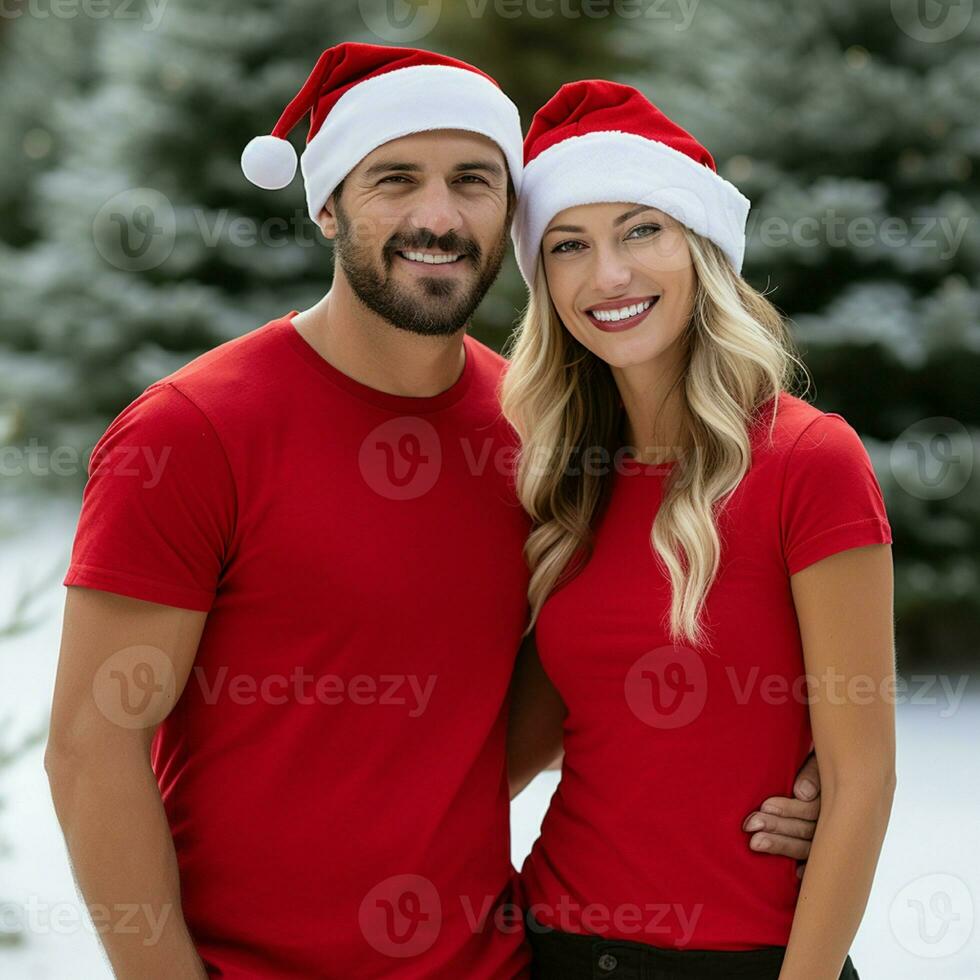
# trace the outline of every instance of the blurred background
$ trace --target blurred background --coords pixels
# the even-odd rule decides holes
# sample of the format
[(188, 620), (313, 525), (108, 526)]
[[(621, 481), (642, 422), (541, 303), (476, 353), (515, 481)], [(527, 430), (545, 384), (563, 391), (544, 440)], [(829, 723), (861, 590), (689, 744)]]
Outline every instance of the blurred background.
[[(524, 121), (566, 80), (604, 76), (636, 85), (712, 150), (721, 172), (752, 200), (744, 275), (789, 317), (814, 383), (808, 400), (849, 420), (865, 441), (884, 493), (895, 538), (899, 743), (898, 793), (876, 885), (853, 956), (863, 979), (980, 977), (980, 940), (973, 921), (980, 890), (980, 777), (975, 759), (980, 707), (975, 681), (980, 631), (980, 396), (980, 1), (952, 0), (362, 0), (356, 3), (303, 0), (0, 0), (0, 814), (0, 976), (15, 978), (109, 977), (75, 891), (40, 760), (58, 650), (64, 574), (90, 450), (111, 419), (144, 388), (205, 350), (315, 301), (328, 289), (333, 256), (306, 214), (300, 178), (277, 193), (257, 190), (239, 172), (240, 150), (252, 136), (268, 132), (325, 47), (343, 40), (422, 46), (469, 60), (496, 77), (520, 107)], [(499, 350), (525, 300), (516, 265), (511, 260), (477, 315), (472, 332)], [(514, 814), (514, 860), (519, 864), (529, 848), (558, 776), (548, 772), (518, 799)], [(306, 134), (300, 124), (291, 137), (300, 151)]]

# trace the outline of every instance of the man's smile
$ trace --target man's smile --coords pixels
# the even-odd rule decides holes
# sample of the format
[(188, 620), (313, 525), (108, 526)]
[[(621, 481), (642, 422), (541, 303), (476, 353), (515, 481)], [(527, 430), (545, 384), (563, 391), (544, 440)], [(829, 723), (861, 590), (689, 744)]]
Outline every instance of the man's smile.
[(451, 271), (459, 268), (466, 256), (461, 253), (419, 250), (399, 250), (394, 253), (408, 265), (424, 271), (428, 275)]

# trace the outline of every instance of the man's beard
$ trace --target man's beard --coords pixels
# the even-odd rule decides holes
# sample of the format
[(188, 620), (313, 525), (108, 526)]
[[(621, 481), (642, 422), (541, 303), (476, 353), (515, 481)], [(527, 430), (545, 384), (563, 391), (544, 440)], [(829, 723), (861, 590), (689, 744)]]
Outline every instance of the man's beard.
[[(424, 228), (411, 235), (395, 234), (384, 244), (379, 269), (370, 248), (357, 242), (346, 214), (338, 201), (336, 205), (337, 231), (335, 242), (335, 256), (354, 292), (364, 305), (394, 326), (417, 334), (429, 336), (449, 336), (464, 328), (499, 273), (506, 249), (507, 235), (506, 225), (482, 264), (482, 251), (476, 242), (461, 238), (453, 231), (439, 237)], [(471, 285), (463, 276), (458, 279), (418, 276), (418, 295), (393, 280), (392, 267), (397, 251), (435, 249), (463, 255), (459, 262), (473, 263), (478, 275)]]

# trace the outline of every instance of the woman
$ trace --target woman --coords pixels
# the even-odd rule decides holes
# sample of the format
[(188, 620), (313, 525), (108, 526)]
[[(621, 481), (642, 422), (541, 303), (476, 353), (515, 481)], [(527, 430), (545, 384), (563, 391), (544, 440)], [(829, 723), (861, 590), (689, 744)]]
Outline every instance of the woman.
[[(789, 392), (797, 360), (779, 312), (740, 277), (749, 201), (717, 173), (710, 152), (631, 87), (595, 80), (567, 84), (536, 114), (525, 143), (526, 170), (513, 231), (520, 267), (532, 291), (502, 391), (504, 412), (523, 441), (516, 487), (535, 525), (527, 545), (533, 635), (541, 665), (522, 669), (512, 716), (511, 786), (522, 786), (553, 752), (546, 717), (563, 721), (563, 774), (521, 878), (537, 977), (741, 977), (816, 980), (858, 976), (847, 954), (865, 908), (891, 806), (894, 782), (894, 718), (884, 690), (893, 678), (891, 532), (871, 463), (855, 431), (837, 413), (825, 414)], [(790, 786), (813, 738), (823, 786), (821, 819), (801, 884), (791, 860), (753, 853), (739, 838), (739, 819), (776, 785)]]

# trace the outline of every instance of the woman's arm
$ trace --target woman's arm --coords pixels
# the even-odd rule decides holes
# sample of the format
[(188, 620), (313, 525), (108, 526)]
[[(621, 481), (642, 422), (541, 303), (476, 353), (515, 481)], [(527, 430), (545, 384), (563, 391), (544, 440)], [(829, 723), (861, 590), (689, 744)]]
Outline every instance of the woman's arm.
[(524, 641), (518, 655), (511, 686), (511, 698), (508, 733), (508, 773), (511, 800), (541, 771), (558, 762), (562, 753), (562, 727), (567, 711), (561, 698), (544, 671), (538, 657), (532, 632)]
[(895, 784), (893, 570), (890, 544), (878, 544), (841, 552), (806, 567), (790, 578), (800, 628), (809, 687), (810, 717), (822, 781), (822, 809), (802, 883), (780, 980), (837, 980), (865, 910), (890, 813)]

